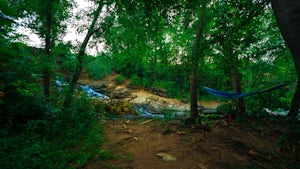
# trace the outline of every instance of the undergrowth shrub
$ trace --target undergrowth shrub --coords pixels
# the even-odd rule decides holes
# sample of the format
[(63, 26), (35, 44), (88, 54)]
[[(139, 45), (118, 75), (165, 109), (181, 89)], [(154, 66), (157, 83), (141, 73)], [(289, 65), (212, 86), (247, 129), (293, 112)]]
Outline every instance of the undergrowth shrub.
[(176, 88), (174, 83), (170, 81), (161, 80), (161, 81), (154, 82), (152, 86), (157, 88), (161, 88), (166, 89), (169, 97), (175, 98), (180, 96), (181, 95), (180, 90), (179, 90)]
[(117, 101), (118, 102), (113, 102), (113, 103), (107, 106), (106, 111), (108, 116), (116, 116), (133, 115), (137, 115), (137, 114), (136, 110), (133, 109), (131, 104), (129, 102)]
[(45, 118), (45, 115), (49, 113), (51, 108), (51, 106), (47, 101), (43, 94), (27, 94), (23, 92), (25, 91), (18, 92), (22, 89), (13, 89), (11, 90), (6, 92), (5, 95), (6, 94), (3, 100), (4, 102), (3, 106), (1, 107), (0, 114), (1, 125), (0, 126), (5, 126), (10, 128), (16, 132), (21, 131), (22, 131), (23, 125), (25, 125), (28, 121), (33, 120), (39, 120)]
[(117, 75), (116, 79), (115, 77), (115, 82), (118, 84), (122, 84), (125, 78), (123, 75), (119, 74), (120, 75)]
[(68, 56), (67, 54), (63, 60), (62, 58), (61, 65), (63, 65), (59, 67), (61, 67), (61, 71), (65, 73), (73, 73), (75, 69), (76, 61), (75, 57), (76, 58), (74, 55), (68, 54)]
[(263, 110), (267, 109), (271, 109), (269, 110), (275, 111), (279, 109), (288, 110), (289, 108), (289, 103), (284, 98), (285, 96), (284, 91), (280, 91), (283, 89), (280, 90), (267, 92), (266, 93), (254, 95), (245, 99), (245, 105), (247, 109), (247, 114), (253, 116), (264, 116), (268, 114)]
[(222, 112), (227, 115), (228, 114), (232, 114), (236, 113), (236, 111), (235, 106), (233, 102), (228, 102), (223, 104), (222, 104), (217, 107), (217, 111), (218, 110)]
[[(18, 132), (12, 132), (12, 128), (5, 127), (0, 130), (0, 166), (4, 169), (10, 169), (49, 168), (56, 168), (60, 169), (69, 168), (81, 168), (86, 165), (91, 158), (110, 158), (111, 156), (109, 152), (100, 149), (103, 142), (102, 133), (102, 127), (97, 121), (94, 110), (89, 98), (82, 96), (78, 98), (75, 98), (73, 103), (69, 109), (61, 110), (45, 103), (42, 99), (29, 99), (23, 103), (23, 107), (32, 106), (40, 106), (39, 110), (48, 109), (47, 115), (37, 119), (33, 118), (26, 121), (26, 123), (18, 124)], [(25, 112), (33, 109), (24, 109), (24, 114)], [(12, 123), (17, 123), (16, 121), (12, 121)]]
[(93, 59), (89, 61), (85, 61), (85, 66), (87, 70), (88, 75), (93, 79), (96, 80), (102, 79), (107, 75), (112, 73), (112, 70), (110, 60), (104, 56), (99, 56), (95, 59)]
[(64, 110), (65, 111), (61, 113), (64, 114), (59, 118), (62, 118), (63, 121), (70, 126), (76, 126), (76, 124), (88, 125), (94, 118), (95, 112), (94, 113), (94, 108), (91, 103), (90, 99), (88, 98), (84, 95), (80, 95), (77, 99), (76, 97), (73, 102), (69, 108)]
[(142, 86), (143, 85), (142, 80), (139, 76), (134, 74), (134, 75), (131, 76), (130, 80), (129, 80), (131, 85), (138, 87), (138, 86)]

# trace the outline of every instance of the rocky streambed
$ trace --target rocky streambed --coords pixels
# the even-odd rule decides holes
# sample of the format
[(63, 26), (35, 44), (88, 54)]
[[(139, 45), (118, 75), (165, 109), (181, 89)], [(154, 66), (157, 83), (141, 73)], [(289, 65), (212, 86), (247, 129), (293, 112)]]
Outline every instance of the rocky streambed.
[[(190, 107), (189, 103), (185, 103), (179, 100), (171, 98), (168, 98), (166, 92), (163, 90), (155, 89), (157, 90), (151, 89), (147, 90), (139, 88), (134, 87), (125, 82), (122, 84), (116, 84), (114, 81), (115, 76), (110, 76), (100, 81), (94, 81), (90, 79), (80, 79), (79, 83), (82, 89), (91, 94), (89, 95), (96, 97), (100, 99), (108, 100), (112, 101), (113, 100), (129, 102), (135, 110), (145, 117), (156, 118), (162, 118), (166, 116), (173, 118), (180, 118), (189, 117), (189, 113)], [(216, 109), (220, 102), (214, 101), (209, 102), (200, 102), (199, 104), (206, 108), (211, 109)]]

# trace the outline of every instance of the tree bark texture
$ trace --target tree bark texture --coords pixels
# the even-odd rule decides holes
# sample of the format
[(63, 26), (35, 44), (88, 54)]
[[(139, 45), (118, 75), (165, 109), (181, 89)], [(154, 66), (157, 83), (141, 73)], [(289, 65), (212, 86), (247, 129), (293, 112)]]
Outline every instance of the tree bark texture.
[(298, 77), (297, 86), (294, 96), (291, 103), (289, 116), (294, 117), (298, 116), (298, 114), (300, 111), (300, 1), (298, 0), (272, 0), (272, 7), (279, 27), (284, 40), (292, 55), (296, 69)]
[[(240, 80), (236, 66), (237, 65), (233, 65), (233, 67), (231, 67), (231, 78), (234, 90), (237, 93), (242, 93), (242, 90)], [(235, 100), (236, 102), (236, 107), (238, 115), (239, 116), (243, 116), (244, 112), (246, 111), (243, 98), (239, 98)]]

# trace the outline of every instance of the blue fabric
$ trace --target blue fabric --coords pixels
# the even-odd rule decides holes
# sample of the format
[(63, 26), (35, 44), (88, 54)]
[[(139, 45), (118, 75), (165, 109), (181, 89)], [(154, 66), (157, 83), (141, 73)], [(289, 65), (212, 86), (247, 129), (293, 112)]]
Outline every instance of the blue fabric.
[(233, 93), (218, 91), (208, 87), (204, 87), (205, 90), (210, 93), (218, 97), (229, 99), (232, 99), (238, 95), (240, 94), (236, 93)]
[(236, 99), (249, 96), (256, 94), (258, 94), (274, 90), (281, 88), (287, 85), (288, 84), (279, 84), (281, 85), (274, 86), (269, 88), (257, 90), (252, 92), (246, 93), (235, 93), (219, 91), (216, 90), (208, 87), (204, 87), (205, 90), (211, 94), (212, 94), (218, 97), (228, 99)]

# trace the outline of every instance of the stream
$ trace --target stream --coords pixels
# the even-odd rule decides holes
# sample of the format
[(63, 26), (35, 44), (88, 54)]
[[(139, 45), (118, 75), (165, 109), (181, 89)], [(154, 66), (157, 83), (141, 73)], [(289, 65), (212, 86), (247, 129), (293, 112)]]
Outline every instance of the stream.
[[(126, 118), (141, 118), (139, 117), (147, 118), (151, 118), (162, 119), (166, 118), (166, 114), (158, 113), (160, 114), (155, 113), (151, 113), (151, 110), (148, 110), (145, 106), (138, 104), (133, 104), (132, 108), (133, 107), (139, 115), (137, 116), (131, 115), (123, 116)], [(78, 85), (82, 91), (83, 90), (86, 93), (88, 97), (99, 98), (99, 99), (110, 100), (110, 97), (107, 96), (101, 93), (97, 92), (91, 87), (87, 85)], [(55, 82), (58, 88), (60, 89), (65, 86), (68, 85), (66, 81), (57, 79), (56, 78)], [(174, 117), (179, 117), (184, 116), (185, 113), (183, 112), (175, 112), (170, 115), (167, 116)]]
[(79, 85), (79, 87), (88, 95), (86, 96), (100, 98), (105, 99), (109, 99), (111, 98), (107, 96), (98, 92), (94, 91), (91, 87), (83, 85)]
[[(149, 107), (149, 106), (141, 104), (133, 104), (132, 108), (133, 107), (139, 115), (137, 116), (131, 115), (123, 116), (126, 118), (141, 118), (139, 117), (148, 118), (162, 119), (171, 118), (183, 118), (186, 116), (187, 112), (174, 111), (170, 110), (166, 110), (167, 113), (152, 113), (152, 112)], [(95, 91), (94, 90), (92, 87), (85, 85), (79, 85), (80, 88), (85, 92), (86, 92), (87, 96), (92, 97), (104, 99), (110, 99), (110, 97)], [(152, 107), (151, 109), (153, 109)]]
[[(124, 116), (126, 118), (149, 118), (164, 119), (169, 118), (169, 119), (173, 118), (181, 119), (185, 118), (189, 116), (189, 112), (185, 111), (179, 111), (166, 109), (164, 113), (161, 113), (161, 111), (157, 111), (154, 107), (149, 108), (149, 105), (133, 103), (133, 109), (134, 109), (140, 114), (137, 116), (132, 115)], [(78, 85), (87, 95), (88, 97), (92, 97), (106, 100), (110, 100), (110, 97), (107, 96), (101, 93), (97, 92), (91, 87), (87, 85)], [(263, 109), (268, 113), (272, 115), (287, 116), (288, 112), (289, 111), (285, 110), (280, 109), (276, 111), (271, 111), (271, 110), (267, 108)], [(60, 88), (67, 85), (67, 83), (63, 81), (56, 79), (55, 81), (56, 85)], [(300, 116), (298, 118), (300, 121)], [(156, 113), (151, 113), (154, 112)]]

